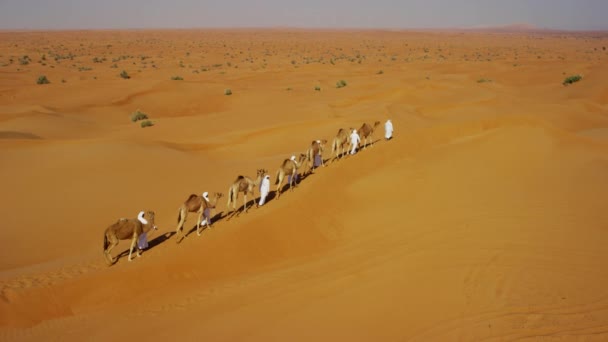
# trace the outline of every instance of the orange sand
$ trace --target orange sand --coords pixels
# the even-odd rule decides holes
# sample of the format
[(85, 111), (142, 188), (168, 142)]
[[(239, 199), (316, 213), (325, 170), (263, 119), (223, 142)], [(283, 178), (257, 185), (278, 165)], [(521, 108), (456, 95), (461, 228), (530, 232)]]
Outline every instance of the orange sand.
[[(0, 340), (21, 341), (195, 340), (206, 341), (353, 341), (608, 340), (608, 332), (608, 56), (608, 35), (600, 33), (433, 33), (362, 31), (198, 31), (0, 32), (0, 218)], [(192, 233), (178, 246), (173, 235), (179, 205), (192, 193), (226, 191), (239, 173), (253, 177), (257, 168), (268, 168), (273, 176), (283, 158), (304, 151), (311, 139), (332, 139), (339, 127), (351, 127), (392, 118), (396, 137), (318, 171), (304, 180), (296, 190), (230, 220), (220, 219), (200, 237)], [(133, 217), (142, 209), (155, 210), (160, 231), (151, 236), (151, 248), (131, 263), (123, 256), (114, 267), (106, 267), (102, 254), (103, 230), (120, 217)], [(156, 126), (143, 129), (128, 119), (137, 108), (149, 114)], [(566, 88), (561, 81), (573, 74), (583, 74), (583, 80)], [(52, 84), (36, 85), (39, 75), (46, 75)], [(117, 76), (124, 69), (132, 76), (128, 81)], [(334, 87), (341, 78), (349, 83), (342, 89)], [(26, 54), (32, 60), (25, 66), (18, 61)], [(224, 198), (216, 212), (227, 213)], [(195, 215), (190, 215), (186, 227), (193, 228)], [(129, 247), (122, 241), (115, 254)]]

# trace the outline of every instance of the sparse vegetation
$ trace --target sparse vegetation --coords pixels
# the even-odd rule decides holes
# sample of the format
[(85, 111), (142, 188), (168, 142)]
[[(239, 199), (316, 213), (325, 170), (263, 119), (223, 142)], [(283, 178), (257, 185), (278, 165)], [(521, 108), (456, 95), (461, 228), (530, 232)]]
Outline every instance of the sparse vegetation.
[(315, 86), (314, 90), (317, 91), (321, 91), (321, 87), (319, 86)]
[(175, 76), (171, 77), (171, 81), (172, 80), (180, 81), (184, 79), (180, 76)]
[(42, 75), (40, 76), (39, 76), (36, 83), (40, 85), (47, 84), (51, 83), (50, 82), (46, 76)]
[(136, 122), (141, 120), (145, 120), (148, 119), (148, 115), (146, 113), (142, 112), (139, 109), (132, 113), (130, 117), (132, 122)]
[(25, 55), (21, 57), (20, 56), (19, 61), (20, 65), (28, 65), (30, 63), (31, 59), (30, 60), (29, 56)]
[(142, 129), (143, 128), (153, 126), (154, 124), (153, 122), (149, 120), (144, 120), (146, 121), (142, 121), (140, 125)]
[(383, 70), (380, 70), (376, 73), (379, 75), (380, 75), (384, 73)]
[(478, 79), (477, 82), (480, 83), (488, 83), (493, 81), (491, 79), (481, 78), (482, 79)]
[(581, 80), (583, 76), (579, 75), (568, 76), (563, 82), (563, 85), (569, 85), (577, 82)]
[(225, 95), (232, 95), (232, 93), (231, 89), (225, 89), (224, 94)]
[(131, 78), (125, 70), (124, 70), (120, 73), (120, 77), (124, 79), (129, 79)]
[(341, 80), (336, 83), (336, 88), (341, 88), (347, 86), (347, 82), (345, 80)]

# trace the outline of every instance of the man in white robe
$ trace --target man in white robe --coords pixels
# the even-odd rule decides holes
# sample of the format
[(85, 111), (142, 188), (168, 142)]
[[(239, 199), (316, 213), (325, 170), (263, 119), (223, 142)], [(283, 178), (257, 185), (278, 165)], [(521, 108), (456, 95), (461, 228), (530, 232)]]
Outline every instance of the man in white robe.
[(386, 121), (385, 126), (385, 138), (386, 140), (390, 140), (392, 138), (393, 130), (393, 126), (391, 121), (390, 119)]
[(259, 206), (262, 206), (265, 202), (267, 196), (270, 190), (270, 177), (269, 175), (265, 175), (260, 185), (260, 192), (261, 196), (260, 197)]
[(359, 143), (360, 143), (360, 137), (357, 132), (354, 128), (350, 136), (351, 144), (352, 148), (350, 154), (353, 155), (355, 154)]
[[(202, 226), (207, 224), (211, 224), (210, 212), (210, 208), (209, 207), (205, 209), (203, 213), (203, 219), (200, 225)], [(204, 192), (202, 195), (203, 199), (207, 202), (207, 205), (209, 203), (208, 192)]]

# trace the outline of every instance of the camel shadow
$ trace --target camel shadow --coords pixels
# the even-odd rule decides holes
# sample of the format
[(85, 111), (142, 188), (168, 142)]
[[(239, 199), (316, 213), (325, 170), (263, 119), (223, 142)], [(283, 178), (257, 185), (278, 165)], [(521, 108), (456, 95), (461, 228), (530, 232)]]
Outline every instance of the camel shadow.
[[(151, 240), (148, 241), (148, 248), (142, 250), (142, 255), (146, 253), (145, 252), (150, 250), (161, 244), (172, 237), (172, 236), (176, 234), (176, 232), (167, 232), (165, 233), (160, 235)], [(116, 262), (123, 257), (128, 256), (130, 249), (131, 248), (127, 248), (127, 249), (123, 251), (119, 254), (116, 257)], [(136, 253), (138, 248), (136, 242), (136, 246), (135, 246), (133, 251), (134, 255)]]
[[(225, 212), (221, 211), (212, 216), (211, 219), (212, 228), (213, 227), (219, 222), (226, 218), (229, 215), (224, 215), (223, 213)], [(196, 231), (196, 225), (193, 225), (192, 228), (185, 232), (184, 238), (189, 236), (192, 233)], [(207, 230), (207, 228), (211, 228), (210, 227), (205, 225), (206, 226), (201, 226), (201, 233)]]

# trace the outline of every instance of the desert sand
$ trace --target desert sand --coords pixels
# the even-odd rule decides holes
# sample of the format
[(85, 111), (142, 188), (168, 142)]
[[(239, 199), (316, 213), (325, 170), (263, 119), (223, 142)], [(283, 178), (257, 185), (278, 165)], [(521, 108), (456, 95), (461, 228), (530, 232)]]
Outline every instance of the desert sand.
[[(205, 341), (398, 341), (608, 340), (608, 52), (607, 33), (334, 31), (270, 30), (212, 30), (0, 32), (0, 341), (200, 340)], [(178, 208), (191, 193), (226, 192), (238, 174), (255, 177), (256, 168), (267, 168), (273, 178), (282, 160), (305, 150), (313, 139), (332, 139), (339, 128), (392, 119), (396, 138), (384, 142), (382, 127), (375, 135), (376, 145), (326, 167), (303, 179), (296, 189), (228, 221), (225, 198), (219, 203), (213, 227), (174, 243)], [(123, 256), (108, 268), (102, 254), (103, 230), (121, 217), (135, 217), (140, 210), (154, 210), (159, 231), (150, 235), (150, 248), (130, 263), (124, 255), (130, 242), (124, 241), (113, 251)], [(138, 109), (146, 113), (155, 126), (143, 128), (129, 118)], [(579, 73), (584, 79), (566, 87), (565, 78)], [(185, 229), (193, 229), (196, 215), (190, 214)], [(51, 83), (35, 84), (41, 74)], [(335, 88), (339, 80), (346, 80), (347, 87)], [(131, 78), (118, 76), (124, 69)]]

